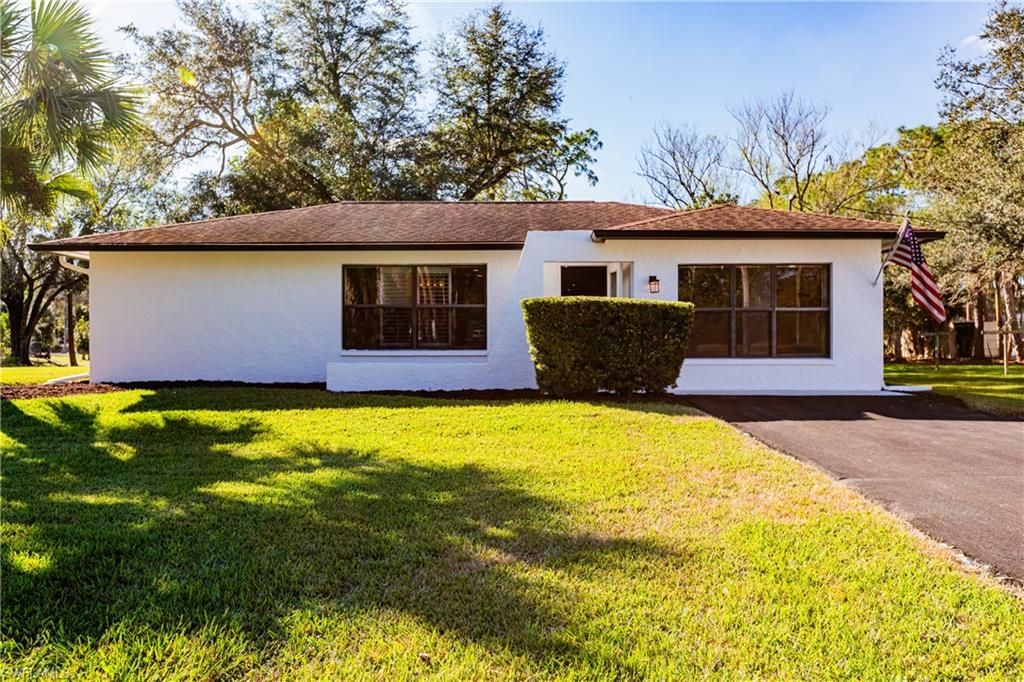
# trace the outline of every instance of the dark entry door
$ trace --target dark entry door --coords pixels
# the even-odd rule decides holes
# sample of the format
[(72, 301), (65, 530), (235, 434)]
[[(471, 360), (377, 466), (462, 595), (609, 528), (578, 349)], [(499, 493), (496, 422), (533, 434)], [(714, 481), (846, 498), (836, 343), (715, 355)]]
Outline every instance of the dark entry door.
[(561, 296), (607, 296), (608, 279), (606, 266), (561, 266)]

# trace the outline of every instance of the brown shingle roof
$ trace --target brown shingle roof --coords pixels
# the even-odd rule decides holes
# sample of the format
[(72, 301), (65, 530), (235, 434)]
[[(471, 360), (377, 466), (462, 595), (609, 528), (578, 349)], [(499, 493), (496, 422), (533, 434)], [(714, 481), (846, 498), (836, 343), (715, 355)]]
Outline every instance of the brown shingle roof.
[(431, 248), (455, 247), (520, 248), (529, 231), (591, 230), (633, 222), (671, 213), (668, 209), (614, 202), (563, 201), (554, 202), (348, 202), (238, 216), (50, 241), (34, 246), (41, 250), (108, 250), (310, 248), (409, 248), (420, 246)]
[[(48, 251), (136, 250), (373, 249), (448, 248), (521, 248), (529, 231), (592, 230), (596, 237), (604, 239), (742, 237), (893, 237), (898, 226), (885, 222), (727, 205), (691, 211), (681, 211), (617, 202), (564, 201), (560, 202), (347, 202), (63, 239), (32, 245), (34, 249)], [(942, 237), (941, 233), (915, 226), (915, 232), (923, 239)]]
[[(718, 205), (703, 209), (674, 212), (608, 228), (594, 229), (595, 236), (604, 239), (670, 238), (674, 237), (693, 238), (720, 237), (828, 237), (832, 238), (853, 237), (893, 238), (900, 227), (895, 223), (810, 213), (804, 213), (734, 205)], [(942, 238), (942, 233), (914, 225), (914, 234), (923, 240)]]

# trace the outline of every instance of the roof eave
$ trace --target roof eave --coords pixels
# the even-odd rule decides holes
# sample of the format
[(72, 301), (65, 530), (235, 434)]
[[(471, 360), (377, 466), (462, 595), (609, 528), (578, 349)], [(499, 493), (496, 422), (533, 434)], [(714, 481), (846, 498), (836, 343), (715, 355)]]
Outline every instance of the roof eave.
[(338, 251), (413, 250), (522, 250), (524, 242), (463, 242), (385, 243), (209, 243), (202, 244), (188, 243), (144, 243), (129, 244), (49, 242), (34, 243), (28, 247), (36, 252), (65, 252), (73, 247), (76, 252), (106, 251), (111, 252), (181, 252), (204, 251)]
[[(650, 240), (663, 239), (670, 240), (693, 239), (880, 239), (895, 239), (898, 230), (756, 230), (637, 230), (599, 229), (592, 232), (595, 240), (627, 240), (631, 239)], [(944, 237), (946, 233), (934, 231), (915, 231), (915, 235), (922, 242), (934, 241)]]

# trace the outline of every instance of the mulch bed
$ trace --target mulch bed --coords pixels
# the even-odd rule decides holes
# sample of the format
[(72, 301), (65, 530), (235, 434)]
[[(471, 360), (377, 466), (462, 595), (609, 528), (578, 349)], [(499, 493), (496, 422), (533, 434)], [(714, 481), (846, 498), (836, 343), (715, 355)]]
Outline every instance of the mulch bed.
[(0, 397), (9, 400), (43, 398), (53, 398), (84, 394), (105, 393), (124, 390), (121, 386), (100, 383), (72, 382), (74, 383), (0, 386)]
[[(223, 388), (317, 389), (325, 390), (325, 384), (301, 384), (273, 383), (265, 384), (223, 381), (174, 381), (170, 382), (138, 382), (119, 384), (76, 382), (61, 384), (52, 384), (0, 386), (0, 397), (11, 400), (56, 397), (137, 389), (165, 389), (202, 387)], [(513, 390), (494, 389), (486, 390), (430, 391), (381, 391), (365, 392), (374, 395), (391, 395), (433, 399), (468, 400), (497, 402), (506, 401), (551, 400), (551, 396), (546, 395), (535, 389), (523, 389)], [(575, 396), (571, 399), (599, 402), (653, 402), (689, 404), (684, 397), (669, 394), (621, 396), (604, 393)]]

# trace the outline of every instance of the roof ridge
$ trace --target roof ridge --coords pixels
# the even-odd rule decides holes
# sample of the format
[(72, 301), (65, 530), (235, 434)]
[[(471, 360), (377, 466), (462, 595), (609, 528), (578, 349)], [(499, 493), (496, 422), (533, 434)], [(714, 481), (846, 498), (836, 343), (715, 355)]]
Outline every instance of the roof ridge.
[(722, 206), (735, 206), (736, 208), (756, 210), (764, 212), (783, 213), (831, 219), (839, 219), (849, 221), (874, 223), (888, 226), (899, 225), (897, 223), (866, 218), (860, 218), (834, 214), (830, 214), (813, 211), (795, 211), (786, 209), (747, 205), (742, 206), (734, 204), (723, 204)]
[(722, 203), (695, 209), (686, 209), (674, 210), (669, 214), (616, 225), (603, 229), (613, 230), (628, 229), (644, 225), (654, 224), (683, 216), (688, 216), (698, 213), (705, 213), (723, 209), (737, 209), (743, 211), (755, 211), (767, 213), (784, 214), (794, 217), (822, 218), (832, 220), (840, 220), (862, 224), (867, 223), (891, 228), (897, 226), (897, 223), (864, 218), (860, 218), (807, 211), (791, 211), (791, 210), (734, 204)]

